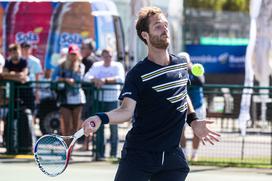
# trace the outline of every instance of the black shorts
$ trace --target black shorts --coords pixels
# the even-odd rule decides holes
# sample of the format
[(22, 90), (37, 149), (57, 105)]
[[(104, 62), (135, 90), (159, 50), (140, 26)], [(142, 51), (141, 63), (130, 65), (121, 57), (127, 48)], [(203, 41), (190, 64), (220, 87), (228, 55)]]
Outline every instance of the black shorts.
[(189, 168), (185, 157), (181, 149), (177, 148), (170, 152), (155, 152), (135, 150), (129, 150), (124, 148), (122, 151), (122, 155), (117, 172), (115, 177), (115, 181), (175, 181), (184, 181), (189, 171)]

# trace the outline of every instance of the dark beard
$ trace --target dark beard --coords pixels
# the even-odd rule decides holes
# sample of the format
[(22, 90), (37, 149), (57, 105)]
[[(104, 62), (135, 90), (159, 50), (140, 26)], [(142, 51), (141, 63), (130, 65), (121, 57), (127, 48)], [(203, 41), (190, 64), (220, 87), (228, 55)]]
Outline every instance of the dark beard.
[(16, 61), (14, 62), (19, 61), (19, 57), (17, 56), (13, 56), (15, 57), (11, 57), (11, 61)]
[[(167, 49), (168, 45), (169, 47), (169, 42), (166, 40), (161, 39), (159, 36), (154, 36), (156, 35), (149, 34), (150, 38), (150, 44), (152, 44), (155, 48), (162, 49)], [(166, 35), (164, 34), (160, 36)]]

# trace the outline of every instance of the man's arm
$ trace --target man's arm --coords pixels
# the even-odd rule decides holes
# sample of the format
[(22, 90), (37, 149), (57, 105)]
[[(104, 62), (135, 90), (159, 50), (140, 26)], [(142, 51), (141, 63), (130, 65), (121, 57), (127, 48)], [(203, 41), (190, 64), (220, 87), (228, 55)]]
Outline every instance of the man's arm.
[(2, 74), (3, 79), (10, 80), (18, 81), (23, 83), (27, 81), (27, 79), (28, 69), (26, 68), (24, 68), (22, 72), (15, 72), (13, 71), (9, 72), (9, 70), (5, 68), (4, 69), (4, 70)]
[(3, 67), (5, 67), (0, 64), (0, 73), (4, 72), (3, 71)]
[[(136, 101), (130, 98), (125, 97), (120, 107), (111, 111), (104, 113), (108, 118), (109, 122), (109, 124), (117, 124), (125, 122), (130, 121), (133, 115), (135, 107), (136, 107)], [(83, 122), (82, 126), (84, 129), (84, 133), (87, 137), (90, 133), (95, 132), (96, 132), (100, 126), (102, 122), (101, 118), (99, 116), (95, 115), (95, 116), (90, 117)]]
[(108, 115), (110, 122), (108, 123), (113, 124), (117, 124), (125, 122), (130, 121), (134, 113), (134, 112), (136, 105), (136, 101), (130, 98), (124, 98), (120, 107), (111, 111), (106, 113)]

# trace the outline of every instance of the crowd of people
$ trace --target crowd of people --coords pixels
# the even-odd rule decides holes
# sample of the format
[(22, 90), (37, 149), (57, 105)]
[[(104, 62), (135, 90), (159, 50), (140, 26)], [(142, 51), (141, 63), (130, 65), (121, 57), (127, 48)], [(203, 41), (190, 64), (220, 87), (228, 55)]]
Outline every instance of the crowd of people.
[[(36, 111), (39, 106), (40, 100), (46, 97), (50, 96), (50, 92), (43, 91), (43, 84), (38, 84), (39, 81), (45, 81), (56, 82), (58, 86), (56, 90), (54, 90), (57, 95), (57, 100), (60, 106), (60, 135), (71, 135), (79, 129), (82, 123), (82, 120), (90, 116), (93, 105), (90, 89), (84, 89), (82, 84), (86, 83), (93, 84), (96, 89), (100, 91), (100, 95), (96, 98), (99, 103), (98, 110), (105, 111), (117, 107), (119, 103), (118, 98), (121, 89), (121, 85), (124, 81), (125, 71), (123, 65), (115, 60), (113, 49), (107, 48), (103, 49), (101, 55), (97, 55), (95, 51), (96, 49), (94, 40), (89, 38), (84, 40), (80, 46), (72, 44), (62, 49), (59, 64), (53, 69), (47, 69), (43, 70), (40, 60), (32, 54), (32, 48), (30, 43), (26, 42), (18, 44), (12, 44), (8, 46), (8, 53), (6, 58), (1, 55), (0, 60), (0, 79), (14, 81), (15, 89), (15, 112), (20, 112), (20, 116), (13, 118), (18, 120), (18, 125), (14, 124), (10, 125), (6, 119), (9, 113), (1, 115), (1, 119), (5, 120), (4, 133), (0, 133), (0, 137), (5, 139), (0, 140), (5, 146), (8, 141), (12, 148), (7, 148), (7, 153), (31, 153), (33, 145), (36, 141), (36, 137), (34, 129), (34, 124), (36, 124)], [(95, 139), (97, 146), (95, 150), (95, 160), (104, 160), (106, 140), (104, 136), (104, 128), (101, 128)], [(118, 126), (114, 125), (109, 127), (111, 134), (109, 139), (111, 144), (111, 148), (110, 155), (115, 158), (117, 157), (118, 137)], [(19, 125), (20, 119), (26, 118), (22, 115), (27, 115), (28, 118), (22, 131), (22, 125)], [(85, 138), (83, 144), (84, 150), (88, 149), (89, 138)], [(8, 127), (15, 133), (13, 138), (7, 138), (9, 134), (7, 133)], [(4, 105), (3, 99), (6, 95), (4, 87), (1, 91), (1, 104)], [(1, 81), (2, 87), (7, 84)], [(23, 136), (24, 140), (20, 140)]]
[[(60, 105), (60, 113), (61, 117), (60, 132), (63, 135), (71, 135), (80, 128), (83, 119), (87, 118), (90, 114), (93, 104), (90, 90), (83, 90), (81, 82), (92, 83), (97, 90), (101, 89), (96, 98), (98, 102), (98, 106), (96, 111), (109, 111), (119, 106), (119, 102), (118, 98), (125, 76), (125, 71), (123, 66), (120, 62), (114, 61), (113, 52), (111, 49), (104, 49), (99, 57), (95, 52), (95, 42), (91, 39), (85, 39), (80, 47), (73, 44), (66, 48), (63, 48), (61, 52), (61, 59), (59, 64), (54, 70), (50, 69), (43, 70), (39, 59), (32, 55), (32, 51), (31, 44), (24, 42), (20, 44), (9, 44), (7, 60), (1, 54), (0, 63), (1, 79), (8, 80), (12, 80), (16, 81), (16, 85), (26, 84), (30, 81), (38, 81), (42, 80), (65, 83), (57, 85), (60, 87), (57, 92)], [(35, 142), (36, 138), (33, 128), (33, 124), (35, 124), (35, 109), (38, 105), (40, 100), (47, 94), (41, 91), (35, 86), (30, 86), (26, 89), (17, 89), (22, 91), (16, 95), (20, 95), (18, 99), (22, 99), (23, 104), (27, 110), (31, 111), (32, 121), (27, 123), (31, 134), (31, 143)], [(190, 72), (191, 62), (188, 54), (180, 52), (179, 57), (184, 57), (188, 62), (190, 83), (194, 86), (188, 89), (188, 93), (191, 98), (197, 114), (201, 119), (205, 119), (205, 107), (203, 103), (203, 94), (201, 86), (204, 84), (204, 78), (193, 76)], [(105, 160), (105, 149), (106, 141), (104, 133), (104, 126), (102, 125), (96, 133), (95, 142), (96, 146), (95, 153), (95, 160)], [(118, 125), (110, 125), (110, 141), (111, 149), (109, 155), (114, 158), (117, 158), (118, 142)], [(197, 160), (197, 155), (196, 155), (200, 140), (194, 134), (193, 138), (191, 160)], [(180, 140), (180, 144), (186, 156), (187, 154), (185, 132), (185, 128)], [(32, 149), (29, 143), (28, 149), (19, 150), (21, 148), (8, 150), (11, 153), (31, 152)], [(88, 150), (90, 138), (86, 137), (83, 146), (83, 150)], [(15, 132), (19, 132), (18, 127), (14, 127)], [(14, 138), (14, 142), (19, 142), (18, 138)], [(19, 143), (14, 143), (15, 148)], [(1, 94), (3, 98), (5, 94)]]
[[(177, 56), (169, 54), (167, 50), (169, 41), (167, 21), (161, 11), (155, 8), (143, 10), (136, 27), (139, 38), (148, 46), (148, 56), (134, 67), (128, 74), (125, 81), (125, 71), (122, 63), (115, 61), (114, 52), (109, 48), (103, 49), (98, 57), (95, 51), (95, 42), (91, 39), (85, 39), (80, 46), (72, 44), (61, 50), (61, 55), (58, 65), (53, 69), (43, 70), (40, 59), (32, 55), (32, 45), (27, 42), (9, 45), (7, 58), (0, 56), (0, 78), (4, 80), (12, 80), (18, 88), (13, 95), (16, 102), (14, 111), (19, 113), (14, 118), (14, 123), (5, 121), (4, 138), (3, 142), (12, 146), (7, 148), (7, 153), (31, 153), (36, 137), (33, 125), (36, 123), (36, 108), (46, 93), (41, 91), (35, 82), (45, 80), (58, 83), (56, 88), (57, 100), (60, 106), (60, 135), (71, 135), (83, 126), (85, 130), (85, 137), (83, 142), (83, 149), (89, 149), (90, 136), (95, 135), (93, 141), (95, 141), (94, 158), (97, 161), (105, 160), (105, 147), (106, 143), (104, 125), (109, 122), (110, 136), (110, 156), (116, 159), (118, 152), (118, 124), (132, 119), (133, 127), (126, 138), (121, 157), (127, 157), (133, 160), (122, 160), (117, 173), (117, 178), (126, 178), (129, 173), (137, 173), (130, 169), (131, 162), (141, 154), (150, 158), (149, 151), (156, 153), (158, 157), (162, 157), (162, 165), (167, 154), (176, 154), (188, 159), (187, 154), (185, 132), (185, 120), (192, 127), (194, 132), (191, 157), (192, 161), (197, 159), (197, 151), (200, 141), (214, 143), (219, 135), (206, 127), (207, 121), (198, 122), (198, 120), (204, 120), (206, 108), (203, 102), (203, 91), (201, 87), (204, 83), (204, 77), (197, 77), (192, 75), (190, 70), (191, 64), (189, 54), (181, 53)], [(179, 178), (185, 178), (189, 169), (183, 159), (180, 166), (184, 166), (184, 173), (179, 174)], [(94, 105), (92, 99), (97, 100), (96, 116), (89, 117)], [(176, 123), (163, 128), (159, 125), (164, 125), (165, 120)], [(162, 33), (159, 38), (144, 28), (149, 28), (156, 33)], [(90, 90), (83, 87), (84, 83), (91, 84), (94, 89)], [(7, 127), (13, 134), (12, 138), (8, 138)], [(182, 72), (176, 75), (172, 73), (175, 69)], [(90, 122), (94, 122), (95, 128), (89, 128)], [(140, 177), (146, 177), (145, 173), (139, 172)], [(156, 79), (169, 71), (169, 75)], [(187, 98), (187, 80), (192, 87), (189, 86)], [(168, 83), (168, 81), (173, 81), (173, 86)], [(175, 90), (180, 85), (182, 89)], [(182, 147), (182, 154), (178, 148)], [(23, 84), (25, 88), (19, 89)], [(121, 85), (124, 86), (121, 93)], [(155, 118), (157, 122), (151, 122)], [(24, 122), (18, 119), (26, 119)], [(188, 69), (187, 73), (182, 71)], [(1, 91), (0, 95), (4, 97)]]

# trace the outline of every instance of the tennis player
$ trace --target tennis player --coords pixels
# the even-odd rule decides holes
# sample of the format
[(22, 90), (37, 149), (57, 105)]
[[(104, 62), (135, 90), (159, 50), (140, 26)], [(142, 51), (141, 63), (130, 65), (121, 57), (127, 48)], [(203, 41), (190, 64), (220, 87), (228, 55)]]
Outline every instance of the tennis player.
[(98, 129), (101, 124), (116, 124), (125, 122), (132, 119), (133, 126), (127, 135), (117, 173), (114, 181), (165, 181), (169, 180), (174, 181), (184, 181), (189, 171), (189, 168), (184, 155), (179, 145), (179, 141), (185, 121), (191, 126), (194, 132), (204, 143), (209, 142), (212, 144), (218, 140), (219, 134), (206, 127), (206, 124), (213, 123), (209, 121), (195, 121), (198, 119), (187, 93), (188, 70), (186, 60), (168, 53), (168, 47), (170, 42), (170, 38), (167, 18), (158, 7), (145, 7), (140, 10), (136, 24), (136, 28), (138, 36), (147, 46), (148, 50), (148, 54), (146, 58), (135, 65), (127, 74), (124, 86), (119, 98), (123, 101), (120, 107), (112, 111), (99, 113), (85, 120), (83, 124), (84, 130), (86, 136)]

